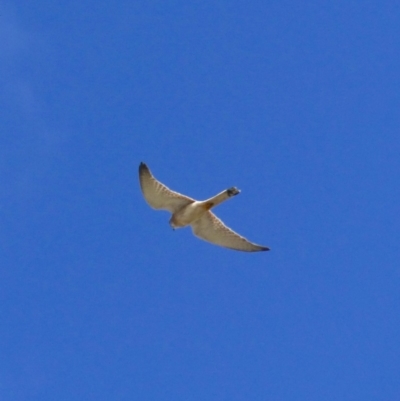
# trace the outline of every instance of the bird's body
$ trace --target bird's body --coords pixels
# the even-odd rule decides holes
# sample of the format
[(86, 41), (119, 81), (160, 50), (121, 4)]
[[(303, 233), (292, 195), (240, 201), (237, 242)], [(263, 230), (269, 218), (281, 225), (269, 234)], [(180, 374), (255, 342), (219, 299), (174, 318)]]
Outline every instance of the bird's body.
[(192, 224), (195, 221), (201, 217), (206, 211), (210, 209), (210, 206), (203, 202), (196, 201), (178, 210), (172, 214), (170, 221), (170, 225), (174, 228), (182, 228)]
[(232, 249), (251, 252), (269, 250), (269, 248), (260, 245), (254, 244), (230, 229), (209, 210), (241, 192), (235, 187), (230, 188), (221, 192), (213, 197), (203, 201), (197, 201), (191, 198), (173, 191), (154, 178), (146, 164), (141, 163), (139, 167), (139, 178), (142, 191), (145, 198), (149, 205), (155, 209), (169, 210), (172, 214), (170, 221), (170, 225), (175, 229), (190, 225), (194, 234), (202, 239), (215, 244)]

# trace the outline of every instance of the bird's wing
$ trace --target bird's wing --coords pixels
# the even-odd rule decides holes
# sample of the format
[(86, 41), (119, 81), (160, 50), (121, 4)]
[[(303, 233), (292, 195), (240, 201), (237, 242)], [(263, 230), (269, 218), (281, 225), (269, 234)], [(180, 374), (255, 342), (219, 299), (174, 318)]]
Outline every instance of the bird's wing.
[(191, 198), (173, 191), (157, 180), (151, 173), (146, 164), (141, 163), (139, 167), (139, 178), (141, 189), (145, 199), (150, 206), (155, 209), (162, 209), (167, 210), (173, 213), (183, 207), (195, 201)]
[(197, 220), (191, 224), (194, 235), (204, 240), (220, 246), (236, 250), (249, 252), (262, 251), (266, 251), (270, 249), (264, 246), (258, 245), (250, 242), (245, 238), (236, 233), (225, 225), (221, 220), (214, 215), (211, 211), (207, 211)]

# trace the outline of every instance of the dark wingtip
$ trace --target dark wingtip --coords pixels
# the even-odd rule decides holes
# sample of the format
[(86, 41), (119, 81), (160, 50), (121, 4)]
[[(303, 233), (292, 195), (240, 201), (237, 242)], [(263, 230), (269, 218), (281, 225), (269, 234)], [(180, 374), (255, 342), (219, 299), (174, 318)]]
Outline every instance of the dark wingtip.
[(270, 248), (268, 247), (263, 247), (259, 250), (262, 251), (270, 251)]
[(148, 169), (147, 165), (145, 163), (141, 162), (139, 166), (139, 172), (141, 173)]

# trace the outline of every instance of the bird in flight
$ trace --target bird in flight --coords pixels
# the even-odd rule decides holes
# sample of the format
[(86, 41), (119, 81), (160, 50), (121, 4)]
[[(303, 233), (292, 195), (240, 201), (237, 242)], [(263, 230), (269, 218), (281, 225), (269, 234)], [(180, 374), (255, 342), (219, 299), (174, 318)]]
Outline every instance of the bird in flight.
[(232, 187), (221, 192), (213, 197), (203, 201), (199, 201), (171, 190), (155, 178), (145, 163), (142, 162), (139, 167), (139, 179), (142, 192), (146, 201), (152, 208), (166, 210), (173, 214), (169, 222), (173, 229), (184, 227), (190, 225), (194, 235), (213, 244), (235, 250), (251, 252), (262, 251), (269, 251), (268, 247), (255, 244), (249, 241), (229, 228), (217, 217), (209, 210), (241, 192), (236, 187)]

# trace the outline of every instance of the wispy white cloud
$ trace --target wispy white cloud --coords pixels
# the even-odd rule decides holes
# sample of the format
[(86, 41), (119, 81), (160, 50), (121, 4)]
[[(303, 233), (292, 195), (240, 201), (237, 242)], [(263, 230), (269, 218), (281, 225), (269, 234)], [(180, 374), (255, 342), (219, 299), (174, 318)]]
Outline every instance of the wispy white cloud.
[(0, 58), (2, 64), (13, 59), (15, 57), (19, 55), (28, 49), (29, 41), (29, 36), (18, 23), (14, 14), (9, 7), (7, 7), (4, 3), (0, 2)]
[(30, 31), (20, 23), (14, 11), (8, 6), (4, 2), (0, 2), (0, 84), (2, 88), (3, 98), (3, 102), (10, 106), (20, 107), (20, 112), (32, 112), (31, 107), (33, 103), (38, 103), (38, 99), (35, 99), (31, 83), (28, 79), (27, 68), (34, 58), (33, 55), (36, 54), (38, 49), (43, 46), (43, 42), (40, 38), (38, 34)]
[[(17, 199), (23, 202), (38, 195), (43, 189), (42, 185), (46, 174), (52, 162), (58, 153), (65, 136), (60, 127), (54, 127), (49, 120), (49, 108), (46, 104), (42, 86), (37, 81), (40, 77), (41, 66), (45, 65), (45, 55), (49, 48), (40, 32), (36, 32), (32, 30), (18, 18), (18, 13), (9, 5), (0, 1), (0, 107), (5, 113), (0, 118), (0, 159), (0, 208), (10, 201), (14, 204)], [(33, 69), (36, 73), (32, 74)]]

